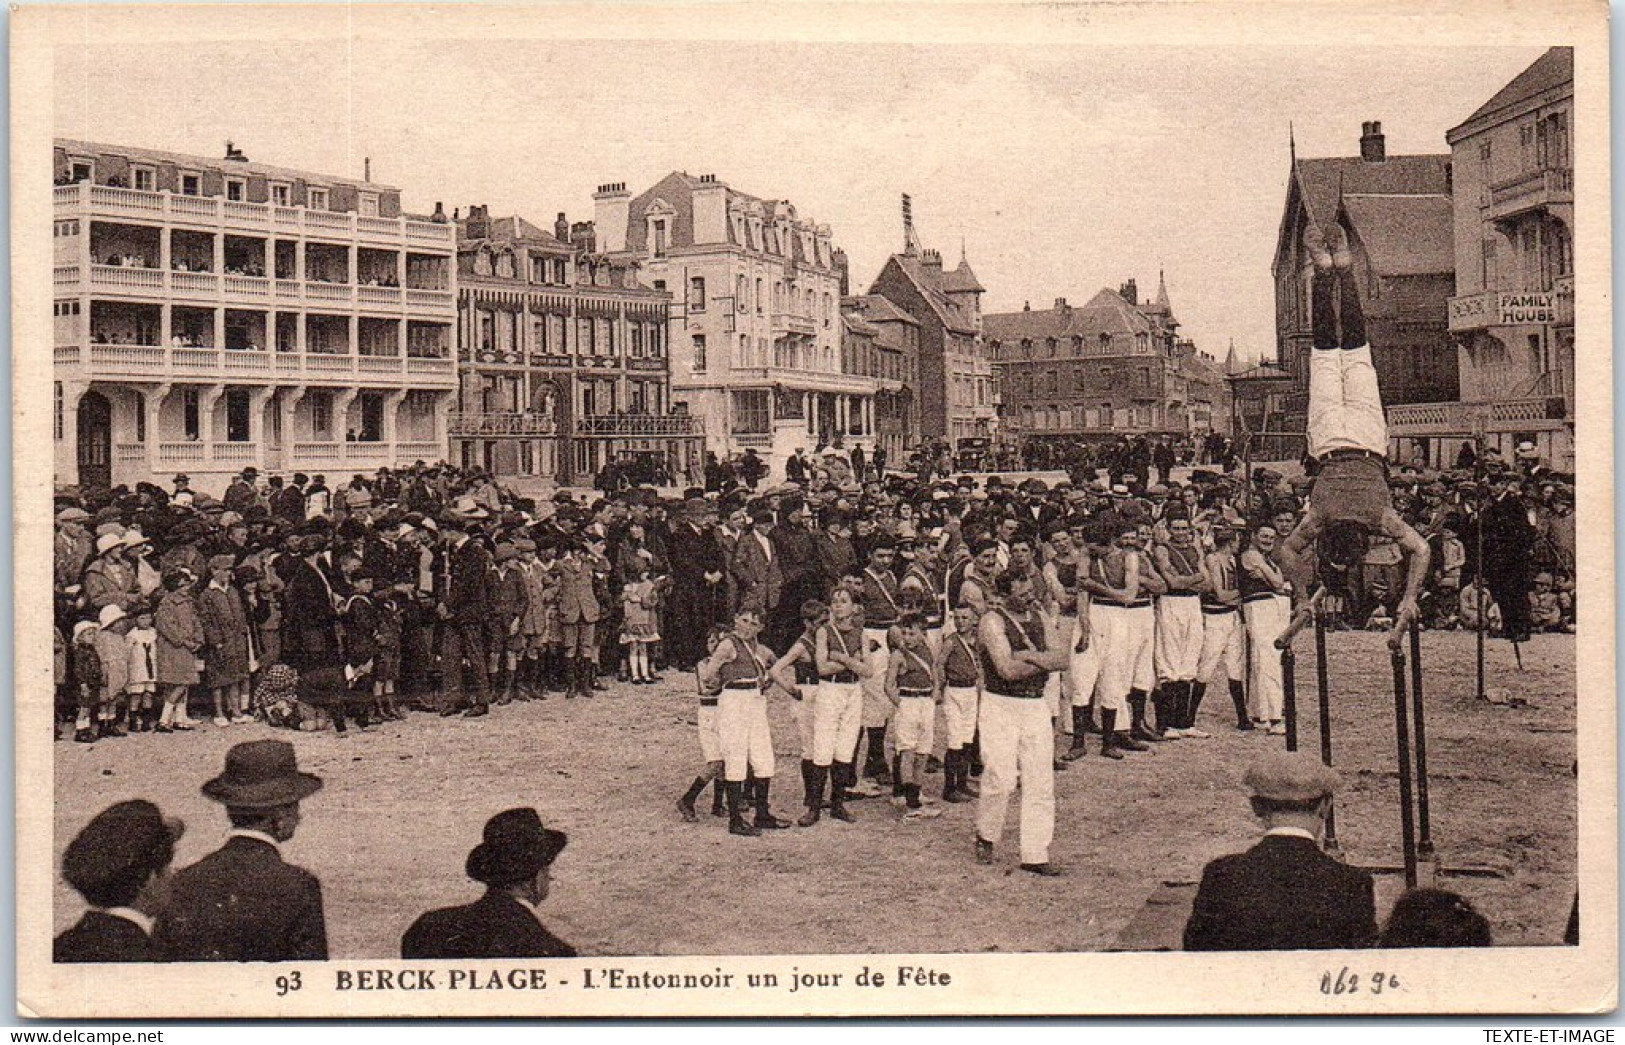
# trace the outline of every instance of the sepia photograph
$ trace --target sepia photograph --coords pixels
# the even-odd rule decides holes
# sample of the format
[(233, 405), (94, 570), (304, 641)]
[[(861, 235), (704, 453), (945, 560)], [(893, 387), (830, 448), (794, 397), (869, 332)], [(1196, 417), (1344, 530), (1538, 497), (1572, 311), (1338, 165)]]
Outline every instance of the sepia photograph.
[(1607, 8), (1317, 4), (23, 6), (12, 13), (19, 1014), (94, 1017), (1600, 1012), (1617, 1005)]

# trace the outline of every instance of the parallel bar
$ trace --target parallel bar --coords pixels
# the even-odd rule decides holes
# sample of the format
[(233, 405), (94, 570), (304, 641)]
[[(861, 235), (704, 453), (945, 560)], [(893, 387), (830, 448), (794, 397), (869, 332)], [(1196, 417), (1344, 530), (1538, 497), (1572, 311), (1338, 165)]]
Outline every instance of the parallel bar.
[(1415, 888), (1418, 882), (1416, 840), (1413, 803), (1411, 749), (1407, 709), (1405, 652), (1401, 646), (1394, 646), (1391, 652), (1395, 707), (1401, 813), (1402, 845), (1407, 888)]

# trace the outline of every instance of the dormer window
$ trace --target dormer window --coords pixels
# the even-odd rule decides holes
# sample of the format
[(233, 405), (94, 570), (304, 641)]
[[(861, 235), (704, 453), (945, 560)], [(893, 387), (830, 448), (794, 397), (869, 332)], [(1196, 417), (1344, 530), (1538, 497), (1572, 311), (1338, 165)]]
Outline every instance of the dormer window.
[(358, 196), (358, 210), (360, 215), (364, 216), (375, 217), (379, 216), (380, 210), (380, 201), (377, 193), (363, 192)]
[(225, 196), (227, 200), (241, 202), (246, 200), (246, 191), (247, 185), (245, 180), (241, 178), (226, 178), (225, 183)]
[(132, 179), (134, 188), (141, 191), (156, 191), (156, 171), (153, 167), (134, 166), (132, 170)]
[(290, 206), (291, 198), (291, 186), (286, 183), (271, 183), (269, 189), (271, 201), (274, 205), (284, 207)]
[(181, 194), (187, 196), (201, 196), (201, 174), (193, 172), (181, 172), (179, 179)]
[(316, 210), (327, 210), (329, 206), (329, 191), (324, 188), (309, 188), (308, 193), (308, 208)]

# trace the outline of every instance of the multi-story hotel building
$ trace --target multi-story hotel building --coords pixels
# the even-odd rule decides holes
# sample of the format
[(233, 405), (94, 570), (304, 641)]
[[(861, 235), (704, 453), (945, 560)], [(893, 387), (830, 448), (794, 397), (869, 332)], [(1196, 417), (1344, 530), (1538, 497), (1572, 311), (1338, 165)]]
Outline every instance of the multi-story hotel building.
[(561, 212), (551, 233), (517, 216), (492, 218), (486, 206), (473, 206), (458, 223), (459, 405), (450, 422), (454, 461), (483, 467), (504, 479), (532, 477), (542, 484), (588, 484), (607, 462), (628, 463), (633, 477), (679, 483), (703, 473), (703, 430), (694, 416), (672, 411), (667, 332), (669, 295), (639, 283), (637, 258), (596, 253), (591, 224), (570, 225)]
[(55, 465), (58, 483), (95, 487), (162, 479), (184, 470), (199, 489), (222, 489), (230, 475), (250, 465), (265, 471), (353, 473), (445, 457), (447, 416), (455, 390), (455, 232), (451, 223), (402, 214), (399, 190), (381, 184), (253, 163), (235, 148), (216, 158), (59, 139), (54, 148)]
[(841, 362), (840, 270), (829, 227), (803, 218), (789, 201), (764, 199), (740, 192), (712, 175), (692, 176), (674, 171), (635, 198), (621, 182), (601, 186), (594, 197), (597, 248), (616, 260), (639, 261), (645, 282), (671, 295), (671, 385), (673, 397), (704, 423), (707, 447), (723, 458), (752, 448), (776, 476), (797, 447), (874, 445), (876, 377), (843, 373)]
[(1575, 370), (1573, 141), (1573, 49), (1555, 46), (1447, 134), (1453, 158), (1455, 294), (1449, 301), (1449, 332), (1455, 342), (1461, 401), (1420, 404), (1390, 412), (1390, 431), (1432, 459), (1453, 457), (1460, 433), (1483, 429), (1487, 443), (1508, 458), (1520, 442), (1531, 441), (1551, 467), (1573, 467)]
[(1214, 428), (1216, 404), (1223, 412), (1224, 385), (1217, 364), (1196, 350), (1194, 343), (1177, 335), (1178, 326), (1161, 276), (1155, 297), (1142, 302), (1135, 279), (1127, 280), (1118, 290), (1102, 289), (1081, 307), (1056, 298), (1053, 308), (985, 315), (984, 335), (999, 380), (1005, 435), (1014, 439), (1044, 441), (1135, 435), (1202, 436)]

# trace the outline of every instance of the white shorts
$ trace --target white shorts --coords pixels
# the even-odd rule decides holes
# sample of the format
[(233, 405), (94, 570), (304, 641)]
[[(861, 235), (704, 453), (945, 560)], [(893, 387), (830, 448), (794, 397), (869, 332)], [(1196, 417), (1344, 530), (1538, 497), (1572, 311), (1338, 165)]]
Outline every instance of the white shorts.
[(697, 723), (702, 760), (707, 763), (723, 761), (723, 755), (718, 730), (718, 707), (714, 705), (702, 705), (698, 708)]
[(1160, 680), (1182, 682), (1195, 680), (1202, 647), (1204, 627), (1199, 597), (1192, 595), (1160, 597), (1156, 603), (1155, 663), (1156, 675)]
[(760, 689), (724, 689), (719, 697), (718, 714), (718, 733), (725, 770), (725, 779), (730, 782), (743, 782), (751, 771), (758, 778), (772, 778), (775, 770), (773, 746), (766, 710), (765, 699)]
[(1063, 688), (1062, 672), (1051, 672), (1046, 679), (1043, 695), (1043, 700), (1048, 714), (1053, 719), (1059, 715)]
[(934, 746), (934, 725), (936, 705), (933, 697), (902, 695), (893, 716), (894, 746), (897, 751), (909, 751), (921, 754), (929, 754)]
[(809, 755), (816, 765), (828, 766), (834, 762), (852, 763), (859, 738), (864, 696), (859, 683), (844, 683), (825, 680), (820, 682), (809, 699), (812, 703), (812, 742)]
[(1099, 697), (1098, 683), (1107, 626), (1105, 621), (1111, 609), (1090, 604), (1089, 611), (1090, 640), (1084, 652), (1077, 652), (1077, 644), (1082, 624), (1076, 625), (1070, 637), (1071, 662), (1069, 668), (1073, 706), (1080, 707), (1098, 703)]
[(976, 686), (962, 687), (949, 686), (944, 689), (944, 710), (946, 745), (950, 749), (967, 747), (972, 741), (976, 732), (979, 703), (979, 690)]
[(1213, 682), (1219, 668), (1224, 667), (1228, 680), (1241, 681), (1245, 678), (1245, 629), (1239, 609), (1221, 613), (1203, 612), (1203, 631), (1202, 648), (1195, 680), (1205, 684)]
[(1122, 710), (1129, 691), (1138, 689), (1149, 693), (1155, 682), (1153, 659), (1155, 617), (1150, 606), (1136, 608), (1102, 607), (1107, 623), (1104, 647), (1101, 652), (1101, 671), (1098, 683), (1102, 696), (1100, 706), (1107, 710)]
[(1307, 419), (1307, 452), (1317, 458), (1336, 450), (1348, 449), (1363, 450), (1383, 458), (1388, 450), (1384, 410), (1370, 349), (1369, 345), (1349, 350), (1309, 350), (1309, 389)]

